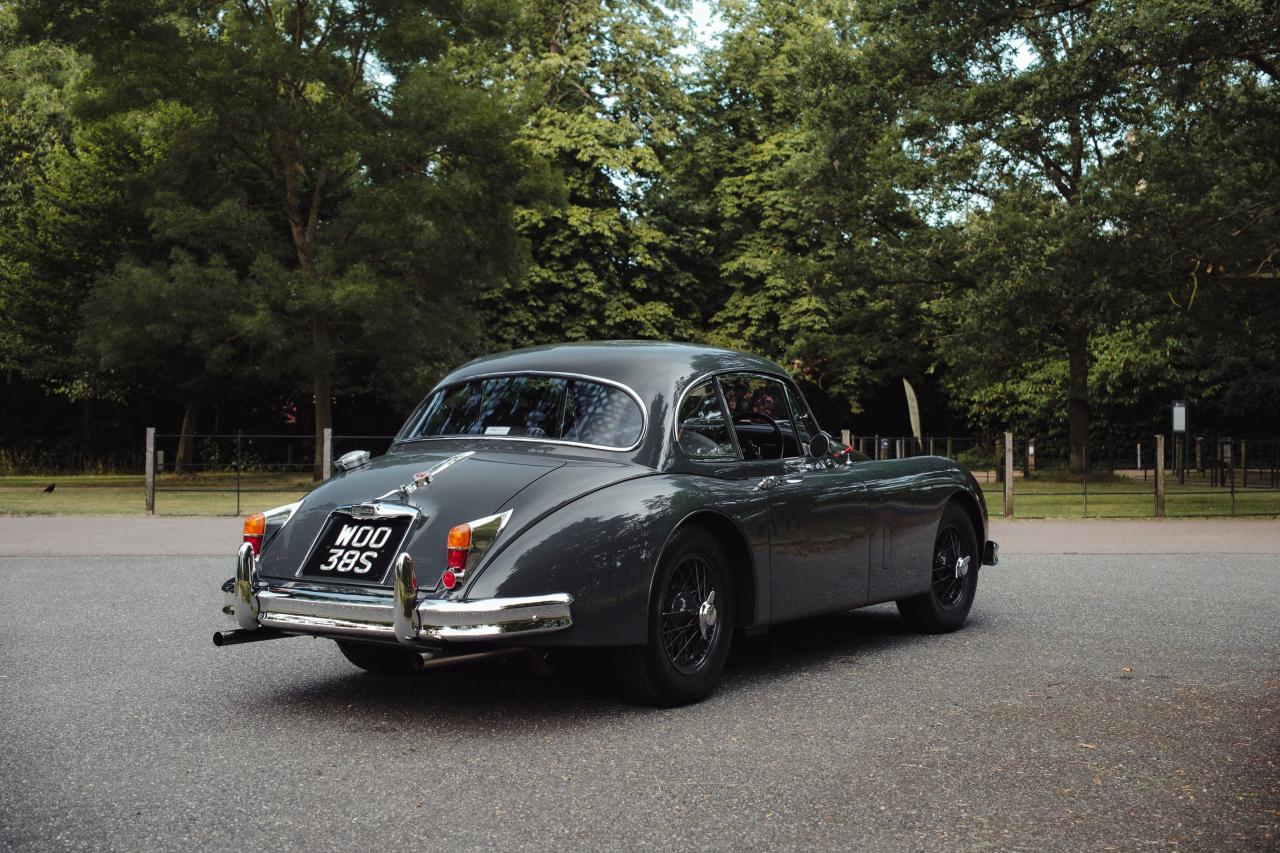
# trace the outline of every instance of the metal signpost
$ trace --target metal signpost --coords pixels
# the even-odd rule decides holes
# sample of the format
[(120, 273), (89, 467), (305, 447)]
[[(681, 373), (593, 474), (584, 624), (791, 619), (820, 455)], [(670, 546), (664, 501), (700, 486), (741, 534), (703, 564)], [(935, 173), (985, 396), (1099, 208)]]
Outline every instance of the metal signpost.
[(1172, 431), (1174, 438), (1174, 460), (1179, 484), (1185, 483), (1186, 444), (1187, 422), (1187, 402), (1180, 400), (1175, 400), (1172, 404)]

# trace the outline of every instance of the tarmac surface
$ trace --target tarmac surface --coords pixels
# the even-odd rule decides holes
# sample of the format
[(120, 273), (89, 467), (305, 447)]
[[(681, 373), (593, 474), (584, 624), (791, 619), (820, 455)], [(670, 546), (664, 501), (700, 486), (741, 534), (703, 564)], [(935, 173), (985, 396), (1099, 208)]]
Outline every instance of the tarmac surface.
[[(1009, 520), (992, 518), (990, 536), (1001, 544), (1002, 553), (1090, 554), (1193, 553), (1280, 554), (1280, 519), (1176, 519), (1148, 520), (1100, 519)], [(112, 516), (98, 517), (0, 517), (0, 556), (162, 556), (233, 555), (240, 539), (241, 519), (228, 517), (160, 517)]]
[(769, 849), (1092, 850), (1140, 848), (1276, 850), (1280, 838), (1280, 522), (996, 522), (1002, 565), (984, 569), (968, 627), (950, 636), (907, 633), (890, 605), (787, 625), (736, 645), (721, 689), (700, 705), (659, 711), (625, 704), (590, 656), (560, 660), (548, 676), (509, 661), (455, 666), (400, 679), (371, 676), (351, 667), (328, 641), (300, 638), (217, 649), (210, 642), (239, 529), (235, 519), (3, 519), (0, 530), (0, 850), (60, 850), (617, 849)]

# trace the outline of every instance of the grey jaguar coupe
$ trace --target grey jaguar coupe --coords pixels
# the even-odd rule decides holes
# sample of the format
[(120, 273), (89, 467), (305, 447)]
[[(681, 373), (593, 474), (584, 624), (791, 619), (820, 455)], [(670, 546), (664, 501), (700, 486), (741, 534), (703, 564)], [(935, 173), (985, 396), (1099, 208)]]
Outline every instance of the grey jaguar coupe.
[(780, 622), (894, 600), (907, 622), (926, 633), (961, 628), (974, 601), (979, 565), (997, 561), (982, 492), (967, 471), (938, 456), (874, 462), (831, 446), (787, 372), (764, 357), (685, 343), (609, 342), (532, 348), (480, 358), (447, 375), (411, 415), (383, 457), (356, 451), (337, 460), (338, 473), (297, 502), (248, 517), (233, 577), (223, 587), (235, 628), (214, 634), (218, 646), (307, 634), (332, 639), (352, 664), (377, 673), (408, 671), (448, 656), (515, 648), (604, 647), (626, 692), (643, 703), (673, 705), (698, 701), (715, 688), (736, 632), (757, 632)]

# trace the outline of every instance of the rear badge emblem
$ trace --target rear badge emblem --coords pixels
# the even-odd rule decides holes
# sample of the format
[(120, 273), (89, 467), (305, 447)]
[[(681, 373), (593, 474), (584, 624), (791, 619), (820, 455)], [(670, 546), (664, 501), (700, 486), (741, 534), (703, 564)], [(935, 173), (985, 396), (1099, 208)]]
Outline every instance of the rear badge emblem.
[(416, 491), (430, 484), (439, 473), (448, 467), (473, 455), (476, 451), (467, 451), (445, 459), (426, 471), (418, 472), (413, 475), (411, 482), (396, 488), (377, 498), (378, 501), (389, 500), (399, 500), (403, 502)]

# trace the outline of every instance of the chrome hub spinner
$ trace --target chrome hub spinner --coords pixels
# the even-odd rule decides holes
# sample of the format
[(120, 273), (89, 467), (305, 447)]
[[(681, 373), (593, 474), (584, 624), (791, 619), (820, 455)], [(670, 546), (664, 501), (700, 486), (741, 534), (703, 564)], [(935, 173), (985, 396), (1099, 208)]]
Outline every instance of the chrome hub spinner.
[(969, 556), (962, 556), (957, 558), (955, 565), (955, 578), (961, 579), (967, 576), (971, 559)]
[(700, 632), (703, 639), (707, 639), (710, 633), (716, 624), (718, 617), (717, 610), (714, 603), (716, 594), (714, 589), (710, 591), (707, 598), (700, 606), (698, 612), (698, 617)]

